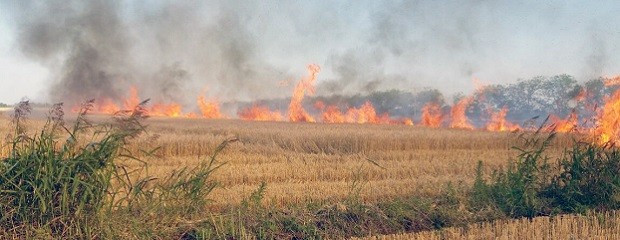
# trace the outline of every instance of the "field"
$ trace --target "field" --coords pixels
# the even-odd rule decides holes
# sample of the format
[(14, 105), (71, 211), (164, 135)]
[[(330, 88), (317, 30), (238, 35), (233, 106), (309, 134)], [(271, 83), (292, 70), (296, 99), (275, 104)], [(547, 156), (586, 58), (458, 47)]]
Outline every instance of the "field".
[[(217, 146), (224, 141), (233, 140), (217, 157), (217, 163), (225, 163), (210, 177), (220, 184), (208, 196), (208, 214), (201, 214), (216, 227), (222, 216), (229, 216), (230, 209), (236, 209), (251, 197), (263, 183), (265, 188), (260, 199), (262, 205), (271, 211), (291, 211), (313, 205), (321, 207), (346, 202), (354, 197), (364, 206), (371, 206), (408, 198), (441, 199), (452, 186), (471, 186), (476, 178), (476, 167), (479, 161), (484, 164), (483, 176), (490, 176), (494, 169), (505, 168), (509, 160), (514, 159), (517, 153), (512, 147), (521, 145), (520, 133), (446, 129), (434, 129), (415, 126), (359, 124), (325, 124), (228, 120), (149, 118), (144, 123), (147, 131), (129, 143), (128, 148), (148, 166), (139, 176), (153, 176), (157, 179), (163, 179), (180, 168), (197, 166), (214, 153)], [(413, 238), (425, 239), (462, 238), (477, 239), (497, 236), (503, 239), (514, 239), (518, 236), (534, 236), (532, 232), (521, 232), (517, 229), (539, 229), (549, 236), (566, 236), (578, 226), (589, 226), (596, 230), (599, 223), (592, 222), (593, 217), (565, 217), (547, 218), (538, 218), (533, 224), (526, 220), (505, 220), (469, 226), (453, 222), (434, 227), (452, 227), (436, 232), (426, 232), (410, 235), (388, 235), (381, 237), (386, 239)], [(573, 144), (573, 138), (569, 135), (559, 135), (545, 153), (558, 157), (565, 149)], [(34, 119), (28, 121), (29, 131), (35, 131), (43, 125), (43, 121)], [(9, 120), (5, 115), (0, 130), (4, 133), (10, 133)], [(341, 236), (363, 235), (372, 234), (374, 230), (348, 233)], [(617, 214), (613, 213), (598, 218), (617, 222)], [(130, 168), (140, 169), (143, 165), (136, 161), (128, 161)], [(106, 121), (107, 117), (93, 116), (96, 122)], [(3, 157), (9, 153), (6, 144), (2, 150)], [(128, 234), (121, 236), (139, 238), (140, 234)], [(374, 233), (389, 234), (390, 230), (385, 229)], [(434, 225), (412, 229), (425, 230)], [(140, 154), (155, 149), (154, 154)], [(244, 232), (235, 235), (248, 237)], [(617, 229), (611, 229), (609, 233), (617, 233)], [(563, 230), (567, 224), (574, 227)], [(309, 210), (297, 210), (303, 214)], [(287, 238), (297, 235), (281, 235)], [(223, 235), (207, 235), (218, 238)]]
[[(409, 195), (436, 196), (446, 183), (473, 182), (476, 164), (480, 160), (492, 169), (506, 164), (508, 159), (515, 156), (515, 151), (510, 148), (516, 144), (518, 134), (462, 130), (434, 129), (396, 125), (324, 124), (278, 122), (259, 122), (232, 120), (152, 119), (147, 122), (149, 132), (138, 142), (136, 147), (149, 148), (162, 147), (157, 153), (161, 158), (149, 159), (149, 170), (152, 175), (161, 176), (180, 166), (196, 164), (198, 160), (210, 154), (219, 143), (229, 138), (239, 138), (238, 142), (232, 144), (220, 155), (219, 160), (227, 164), (216, 173), (216, 178), (222, 185), (211, 195), (216, 205), (237, 204), (264, 181), (267, 185), (265, 200), (272, 204), (278, 205), (320, 200), (341, 200), (346, 198), (355, 179), (361, 180), (365, 185), (361, 194), (364, 201), (375, 202), (383, 199)], [(561, 149), (571, 142), (558, 143), (554, 148)]]
[(431, 240), (448, 239), (500, 239), (504, 240), (515, 239), (616, 239), (620, 238), (620, 216), (618, 212), (612, 212), (604, 214), (570, 215), (563, 215), (552, 217), (539, 217), (532, 220), (524, 219), (501, 221), (472, 225), (465, 228), (448, 228), (437, 231), (432, 231), (408, 234), (399, 234), (374, 237), (368, 237), (367, 240), (380, 240), (419, 239)]

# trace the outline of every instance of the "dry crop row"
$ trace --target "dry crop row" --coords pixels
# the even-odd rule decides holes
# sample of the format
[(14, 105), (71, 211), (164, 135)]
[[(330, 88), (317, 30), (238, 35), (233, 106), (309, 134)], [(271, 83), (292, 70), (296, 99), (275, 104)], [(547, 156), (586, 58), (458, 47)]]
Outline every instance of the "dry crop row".
[[(134, 151), (158, 148), (157, 157), (144, 157), (148, 164), (148, 175), (163, 176), (178, 168), (195, 165), (211, 153), (220, 142), (232, 138), (240, 139), (222, 152), (218, 160), (227, 164), (216, 173), (216, 178), (222, 185), (211, 196), (217, 206), (238, 204), (263, 182), (267, 183), (265, 201), (276, 205), (321, 200), (340, 200), (346, 198), (350, 193), (352, 183), (357, 180), (364, 184), (361, 193), (362, 199), (368, 202), (408, 195), (431, 196), (439, 194), (445, 183), (472, 182), (476, 164), (479, 160), (492, 168), (503, 166), (516, 153), (510, 148), (518, 142), (517, 134), (466, 130), (432, 129), (422, 127), (358, 124), (320, 124), (226, 120), (152, 118), (147, 121), (147, 133), (135, 141), (131, 147)], [(560, 138), (554, 148), (558, 151), (572, 142), (569, 138)], [(8, 133), (9, 127), (3, 127), (0, 131)], [(30, 121), (35, 126), (42, 121)], [(5, 118), (3, 126), (9, 123)]]
[(505, 220), (475, 224), (465, 227), (455, 227), (447, 228), (437, 231), (432, 231), (407, 234), (398, 234), (365, 238), (369, 240), (384, 240), (415, 239), (435, 240), (444, 239), (496, 239), (500, 240), (525, 239), (620, 239), (620, 212), (615, 211), (604, 213), (589, 213), (585, 215), (563, 215), (552, 217), (538, 217), (530, 220), (526, 218), (513, 220)]

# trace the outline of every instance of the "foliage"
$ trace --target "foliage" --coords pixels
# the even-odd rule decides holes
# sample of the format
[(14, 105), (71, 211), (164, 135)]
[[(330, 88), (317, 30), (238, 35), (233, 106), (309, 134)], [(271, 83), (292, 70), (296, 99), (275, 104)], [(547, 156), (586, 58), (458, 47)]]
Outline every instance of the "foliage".
[(524, 139), (524, 148), (516, 148), (520, 153), (515, 161), (509, 163), (508, 169), (495, 171), (489, 182), (485, 181), (482, 176), (481, 163), (478, 167), (476, 179), (472, 187), (471, 202), (472, 209), (477, 210), (489, 207), (499, 209), (509, 217), (532, 217), (562, 213), (584, 213), (589, 209), (604, 210), (618, 209), (620, 205), (620, 150), (612, 144), (600, 145), (594, 143), (576, 142), (572, 148), (565, 151), (557, 162), (555, 167), (550, 164), (545, 152), (554, 137), (555, 133), (544, 136), (536, 132), (534, 135)]
[[(92, 106), (92, 102), (88, 102), (82, 107), (72, 128), (67, 128), (63, 119), (62, 104), (57, 104), (50, 110), (46, 124), (38, 134), (29, 137), (25, 130), (25, 118), (31, 109), (28, 101), (17, 104), (13, 118), (14, 131), (9, 156), (0, 162), (0, 205), (2, 209), (0, 217), (1, 230), (23, 236), (29, 228), (47, 229), (54, 236), (83, 236), (96, 234), (99, 211), (107, 204), (106, 199), (111, 189), (111, 180), (117, 170), (114, 160), (125, 155), (123, 147), (128, 139), (140, 133), (139, 119), (144, 118), (138, 108), (127, 115), (117, 117), (119, 124), (94, 126), (86, 120), (85, 116)], [(89, 142), (80, 141), (81, 135), (90, 130), (92, 134)], [(69, 136), (65, 141), (61, 141), (60, 137), (63, 132)]]

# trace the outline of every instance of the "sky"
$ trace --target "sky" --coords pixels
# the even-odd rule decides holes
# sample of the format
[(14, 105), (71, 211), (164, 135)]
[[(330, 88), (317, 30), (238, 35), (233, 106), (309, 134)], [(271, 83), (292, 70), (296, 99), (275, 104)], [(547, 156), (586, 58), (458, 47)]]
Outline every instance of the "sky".
[(620, 5), (618, 1), (509, 1), (464, 0), (458, 1), (183, 1), (116, 1), (112, 0), (64, 1), (55, 0), (43, 1), (0, 0), (0, 102), (14, 103), (25, 97), (40, 102), (81, 101), (87, 98), (118, 98), (125, 95), (129, 86), (136, 86), (142, 95), (165, 101), (175, 101), (190, 105), (200, 93), (224, 101), (245, 101), (289, 96), (294, 83), (306, 74), (306, 64), (318, 64), (321, 68), (317, 82), (317, 95), (366, 93), (391, 89), (413, 92), (435, 87), (445, 94), (470, 93), (474, 90), (473, 77), (487, 84), (507, 84), (537, 76), (568, 74), (582, 81), (602, 76), (620, 75), (620, 20), (617, 16)]

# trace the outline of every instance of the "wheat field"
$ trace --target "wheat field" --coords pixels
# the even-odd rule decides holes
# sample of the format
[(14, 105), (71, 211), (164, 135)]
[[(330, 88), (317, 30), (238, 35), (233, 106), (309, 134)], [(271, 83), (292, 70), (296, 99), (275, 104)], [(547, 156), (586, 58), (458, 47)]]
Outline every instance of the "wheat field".
[(429, 240), (452, 239), (496, 239), (501, 240), (536, 239), (620, 239), (620, 213), (616, 211), (604, 213), (589, 213), (585, 215), (563, 215), (551, 217), (538, 217), (530, 220), (526, 218), (513, 220), (506, 220), (477, 224), (473, 224), (464, 228), (448, 228), (437, 231), (431, 231), (408, 234), (397, 234), (364, 238), (368, 240), (379, 240), (422, 239)]
[[(157, 149), (152, 156), (141, 156), (148, 165), (145, 175), (163, 176), (184, 166), (193, 166), (212, 154), (218, 144), (228, 139), (239, 139), (219, 154), (218, 161), (226, 164), (215, 173), (220, 185), (211, 196), (214, 208), (238, 204), (263, 182), (267, 184), (265, 203), (275, 205), (305, 203), (311, 201), (335, 201), (345, 199), (350, 192), (353, 182), (363, 183), (361, 197), (365, 202), (375, 202), (383, 199), (409, 195), (432, 196), (439, 194), (446, 183), (470, 183), (474, 179), (477, 162), (482, 161), (489, 171), (504, 166), (516, 153), (511, 147), (518, 144), (518, 133), (446, 129), (434, 129), (414, 126), (358, 124), (330, 124), (193, 119), (150, 118), (145, 122), (147, 132), (134, 141), (130, 148), (135, 153)], [(559, 137), (551, 152), (558, 152), (573, 141), (567, 137)], [(10, 133), (10, 121), (6, 115), (2, 119), (1, 133)], [(43, 124), (43, 120), (34, 119), (28, 123), (34, 131)], [(105, 121), (106, 117), (94, 116), (95, 121)], [(136, 168), (141, 163), (134, 162)]]
[[(439, 193), (447, 183), (473, 182), (477, 161), (483, 161), (489, 170), (503, 166), (516, 152), (510, 148), (518, 142), (518, 133), (503, 133), (480, 131), (441, 129), (392, 125), (328, 124), (273, 122), (258, 122), (235, 120), (173, 119), (152, 119), (146, 121), (148, 132), (134, 143), (135, 150), (146, 150), (159, 147), (155, 157), (145, 158), (149, 165), (148, 175), (162, 176), (182, 166), (191, 166), (213, 153), (214, 148), (223, 141), (235, 138), (240, 140), (232, 144), (219, 155), (218, 160), (226, 164), (216, 174), (216, 180), (222, 184), (211, 196), (215, 207), (238, 204), (263, 182), (267, 184), (265, 201), (276, 206), (326, 200), (333, 201), (344, 199), (350, 193), (353, 182), (363, 183), (361, 196), (364, 201), (373, 202), (388, 198), (411, 195), (424, 196), (433, 196)], [(560, 138), (553, 148), (558, 151), (572, 142), (568, 138)]]
[[(368, 204), (406, 196), (434, 197), (441, 194), (447, 184), (464, 183), (469, 185), (474, 181), (477, 162), (483, 161), (487, 175), (494, 169), (504, 167), (516, 153), (512, 147), (520, 144), (519, 133), (447, 129), (435, 129), (416, 126), (357, 124), (328, 124), (226, 120), (150, 118), (145, 121), (147, 132), (132, 141), (129, 147), (135, 154), (155, 149), (154, 155), (138, 154), (148, 166), (143, 174), (162, 178), (178, 168), (195, 166), (212, 154), (221, 142), (232, 139), (237, 139), (219, 154), (217, 160), (224, 165), (215, 172), (215, 180), (221, 184), (209, 197), (213, 202), (210, 207), (214, 212), (225, 207), (238, 205), (264, 182), (267, 186), (264, 199), (265, 204), (275, 207), (298, 204), (338, 202), (347, 198), (352, 193), (353, 183), (361, 184), (360, 199)], [(503, 239), (520, 239), (512, 236), (549, 236), (553, 239), (580, 226), (588, 225), (586, 231), (598, 231), (598, 225), (589, 225), (592, 216), (578, 217), (563, 216), (552, 218), (538, 218), (532, 223), (525, 220), (503, 221), (474, 225), (466, 230), (459, 228), (448, 228), (439, 232), (424, 232), (411, 235), (395, 235), (385, 236), (380, 239), (441, 239), (452, 238), (483, 239), (493, 236)], [(548, 151), (551, 154), (558, 154), (573, 143), (571, 136), (560, 135)], [(0, 131), (4, 136), (11, 132), (10, 119), (6, 114), (1, 119)], [(36, 130), (44, 124), (44, 120), (35, 118), (28, 122), (29, 129)], [(617, 223), (617, 212), (603, 218)], [(4, 140), (1, 153), (5, 157), (8, 140)], [(94, 121), (106, 121), (109, 117), (93, 116)], [(129, 162), (130, 167), (140, 168), (141, 162)], [(522, 231), (529, 228), (537, 231)], [(587, 235), (593, 232), (579, 232)]]

